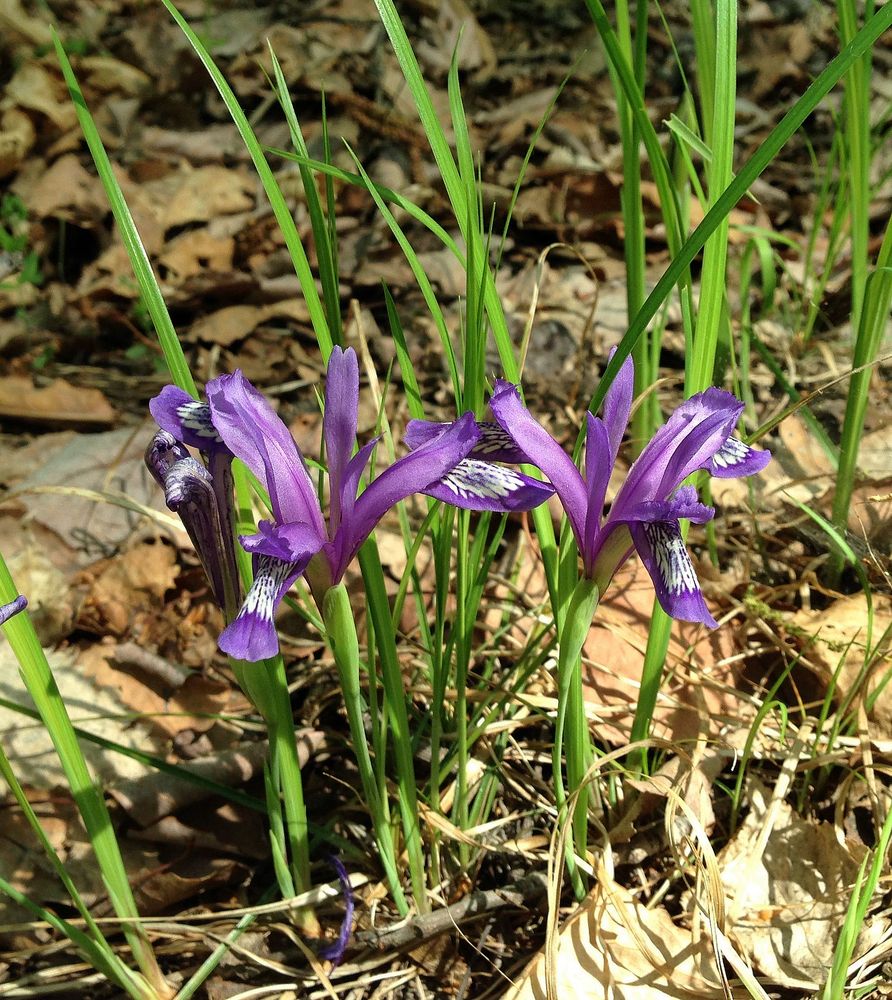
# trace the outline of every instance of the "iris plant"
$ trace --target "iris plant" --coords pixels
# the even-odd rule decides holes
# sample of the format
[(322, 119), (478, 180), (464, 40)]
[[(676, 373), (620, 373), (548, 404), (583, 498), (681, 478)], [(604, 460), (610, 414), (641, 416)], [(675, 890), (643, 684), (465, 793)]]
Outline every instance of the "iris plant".
[[(555, 610), (558, 630), (558, 703), (553, 760), (556, 799), (562, 807), (568, 800), (562, 777), (564, 759), (569, 790), (581, 791), (592, 760), (591, 739), (583, 702), (581, 652), (601, 596), (618, 568), (637, 550), (653, 582), (660, 604), (670, 616), (715, 627), (716, 623), (707, 608), (681, 531), (681, 519), (702, 523), (712, 518), (715, 510), (699, 502), (696, 487), (682, 484), (692, 474), (703, 469), (715, 477), (733, 477), (757, 473), (769, 461), (770, 453), (751, 449), (733, 434), (744, 405), (728, 392), (713, 387), (683, 402), (656, 433), (632, 465), (606, 516), (603, 512), (609, 481), (631, 413), (634, 377), (633, 362), (627, 359), (605, 396), (603, 418), (588, 413), (583, 471), (522, 404), (517, 386), (498, 380), (490, 404), (496, 424), (485, 426), (481, 436), (504, 461), (535, 463), (553, 485), (563, 506), (581, 558), (582, 573), (571, 593), (562, 594)], [(587, 843), (587, 796), (579, 795), (571, 814), (575, 851), (584, 857)], [(443, 432), (443, 426), (415, 420), (406, 431), (410, 446), (421, 446)], [(571, 852), (568, 861), (577, 894), (581, 897), (585, 889)]]
[(327, 521), (303, 457), (284, 423), (240, 371), (216, 378), (206, 385), (207, 404), (198, 403), (179, 389), (169, 385), (151, 402), (151, 411), (159, 425), (180, 441), (217, 454), (221, 448), (242, 460), (268, 491), (273, 519), (260, 521), (257, 533), (240, 537), (241, 545), (253, 555), (254, 581), (239, 612), (220, 636), (220, 648), (238, 659), (256, 661), (275, 655), (278, 647), (272, 616), (296, 578), (304, 574), (320, 609), (326, 592), (341, 581), (345, 571), (381, 518), (390, 508), (413, 493), (423, 492), (466, 509), (502, 511), (529, 509), (544, 501), (552, 491), (547, 484), (471, 456), (476, 445), (487, 438), (469, 413), (385, 470), (357, 495), (361, 478), (378, 439), (371, 440), (353, 454), (358, 418), (359, 378), (356, 352), (335, 347), (331, 353), (326, 381), (323, 438), (328, 468), (330, 502)]
[[(679, 526), (681, 518), (701, 524), (714, 517), (714, 509), (698, 502), (696, 487), (681, 485), (689, 475), (702, 469), (718, 479), (758, 473), (770, 460), (770, 452), (752, 449), (733, 434), (744, 405), (728, 392), (713, 387), (682, 402), (634, 461), (605, 518), (603, 514), (608, 484), (631, 413), (634, 377), (633, 362), (628, 358), (605, 396), (603, 418), (587, 413), (584, 473), (580, 473), (572, 459), (522, 404), (517, 386), (498, 380), (490, 403), (496, 425), (483, 425), (481, 440), (490, 442), (502, 461), (535, 463), (551, 482), (564, 508), (581, 556), (583, 577), (594, 582), (602, 594), (614, 574), (634, 550), (638, 552), (652, 580), (661, 605), (671, 617), (715, 627), (716, 623), (708, 610)], [(405, 435), (410, 446), (420, 446), (442, 431), (443, 425), (412, 421)]]

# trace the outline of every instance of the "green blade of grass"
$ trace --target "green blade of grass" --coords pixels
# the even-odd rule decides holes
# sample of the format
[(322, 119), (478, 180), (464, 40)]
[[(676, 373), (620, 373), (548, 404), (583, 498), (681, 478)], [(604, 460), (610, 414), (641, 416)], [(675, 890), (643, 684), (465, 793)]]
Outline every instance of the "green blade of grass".
[(151, 318), (173, 382), (182, 389), (197, 399), (196, 387), (148, 257), (96, 126), (62, 43), (53, 28), (53, 40), (59, 62), (83, 133), (108, 199), (120, 234), (137, 280), (142, 297)]
[(590, 404), (591, 412), (597, 412), (610, 385), (635, 344), (674, 286), (702, 248), (708, 238), (810, 114), (837, 83), (854, 61), (861, 57), (892, 24), (892, 4), (887, 4), (877, 9), (852, 40), (825, 68), (772, 130), (747, 163), (743, 165), (736, 177), (721, 194), (674, 258), (647, 298), (622, 339), (602, 378)]
[[(333, 341), (342, 342), (342, 326), (337, 265), (337, 253), (334, 241), (335, 231), (326, 218), (312, 171), (305, 163), (298, 163), (311, 223), (328, 325), (333, 332)], [(274, 91), (286, 118), (295, 152), (304, 157), (308, 157), (308, 150), (280, 64), (271, 44), (268, 42), (274, 76)]]
[(262, 184), (284, 239), (300, 283), (323, 360), (327, 361), (333, 345), (332, 336), (303, 244), (280, 187), (266, 159), (264, 151), (234, 93), (204, 44), (173, 3), (169, 0), (161, 0), (185, 36), (208, 72), (239, 132)]
[[(5, 622), (3, 629), (20, 666), (21, 676), (53, 743), (88, 835), (115, 913), (125, 920), (124, 932), (137, 963), (145, 978), (161, 997), (171, 994), (157, 964), (149, 939), (139, 921), (139, 915), (114, 829), (102, 792), (91, 776), (48, 662), (28, 614), (22, 613)], [(0, 604), (16, 599), (18, 593), (4, 559), (0, 555)]]

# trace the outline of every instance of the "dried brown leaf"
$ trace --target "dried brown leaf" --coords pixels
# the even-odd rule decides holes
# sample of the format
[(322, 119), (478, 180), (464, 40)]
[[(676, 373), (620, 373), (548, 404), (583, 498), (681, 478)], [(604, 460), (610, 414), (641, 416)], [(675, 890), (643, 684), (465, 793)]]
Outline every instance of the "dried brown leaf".
[[(817, 988), (824, 980), (831, 964), (836, 940), (842, 926), (860, 860), (857, 847), (841, 842), (833, 825), (804, 818), (783, 802), (771, 802), (764, 789), (753, 781), (749, 787), (750, 812), (718, 859), (725, 891), (729, 935), (772, 984), (809, 989)], [(864, 943), (880, 931), (880, 924), (874, 923), (862, 937), (856, 955), (863, 951)], [(770, 832), (765, 829), (770, 805), (775, 819)]]
[[(627, 890), (612, 881), (600, 879), (595, 888), (562, 928), (557, 942), (556, 965), (557, 997), (561, 1000), (693, 1000), (723, 997), (708, 937), (697, 937), (690, 931), (677, 926), (667, 911), (661, 907), (645, 908)], [(546, 996), (546, 954), (544, 950), (532, 961), (515, 987), (506, 994), (507, 1000), (543, 1000)]]

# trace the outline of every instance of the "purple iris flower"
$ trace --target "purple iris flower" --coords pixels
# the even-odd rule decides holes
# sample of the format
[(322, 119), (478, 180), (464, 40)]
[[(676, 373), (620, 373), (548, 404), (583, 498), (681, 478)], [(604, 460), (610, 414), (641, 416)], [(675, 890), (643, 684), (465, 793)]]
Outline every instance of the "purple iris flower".
[[(631, 411), (634, 377), (633, 361), (627, 359), (605, 396), (603, 418), (587, 413), (584, 473), (580, 472), (570, 457), (522, 404), (517, 386), (498, 380), (490, 404), (498, 427), (510, 438), (515, 450), (502, 449), (510, 461), (528, 461), (537, 465), (553, 485), (563, 505), (581, 555), (584, 575), (595, 581), (602, 594), (618, 568), (636, 549), (653, 581), (659, 602), (670, 617), (717, 626), (707, 608), (679, 526), (681, 518), (702, 524), (713, 517), (714, 509), (699, 503), (695, 487), (680, 485), (692, 473), (703, 469), (719, 479), (750, 475), (762, 470), (770, 458), (770, 452), (752, 449), (733, 434), (744, 405), (731, 394), (713, 387), (684, 401), (652, 438), (631, 467), (605, 518), (603, 512), (608, 484)], [(407, 439), (418, 444), (434, 433), (434, 425), (414, 421), (408, 429)], [(499, 436), (494, 428), (487, 433), (495, 443)]]
[(254, 581), (238, 614), (220, 636), (219, 647), (240, 660), (257, 661), (276, 654), (278, 647), (273, 618), (276, 607), (298, 577), (305, 574), (319, 606), (327, 589), (340, 581), (351, 561), (384, 514), (397, 502), (419, 491), (468, 509), (506, 511), (533, 507), (547, 499), (552, 488), (513, 471), (474, 460), (464, 462), (481, 436), (471, 414), (436, 432), (426, 444), (394, 463), (357, 495), (360, 479), (378, 439), (369, 442), (353, 455), (358, 419), (359, 376), (356, 352), (335, 347), (330, 356), (326, 383), (323, 435), (328, 466), (330, 502), (327, 522), (302, 455), (288, 430), (264, 398), (239, 371), (214, 379), (206, 385), (207, 404), (199, 404), (169, 385), (152, 403), (152, 412), (159, 424), (199, 448), (224, 449), (244, 462), (268, 490), (273, 519), (259, 522), (257, 533), (239, 538), (244, 548), (254, 556)]

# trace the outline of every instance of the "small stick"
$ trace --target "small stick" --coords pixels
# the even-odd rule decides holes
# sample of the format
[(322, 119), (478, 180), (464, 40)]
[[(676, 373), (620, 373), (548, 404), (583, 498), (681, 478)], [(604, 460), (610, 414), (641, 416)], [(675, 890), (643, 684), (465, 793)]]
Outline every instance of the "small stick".
[(506, 907), (522, 908), (528, 903), (545, 895), (548, 888), (548, 880), (544, 873), (534, 872), (501, 889), (474, 891), (458, 902), (430, 913), (419, 915), (407, 922), (391, 928), (364, 930), (355, 935), (354, 940), (357, 945), (376, 948), (380, 950), (416, 945), (425, 940), (452, 929), (461, 922)]

